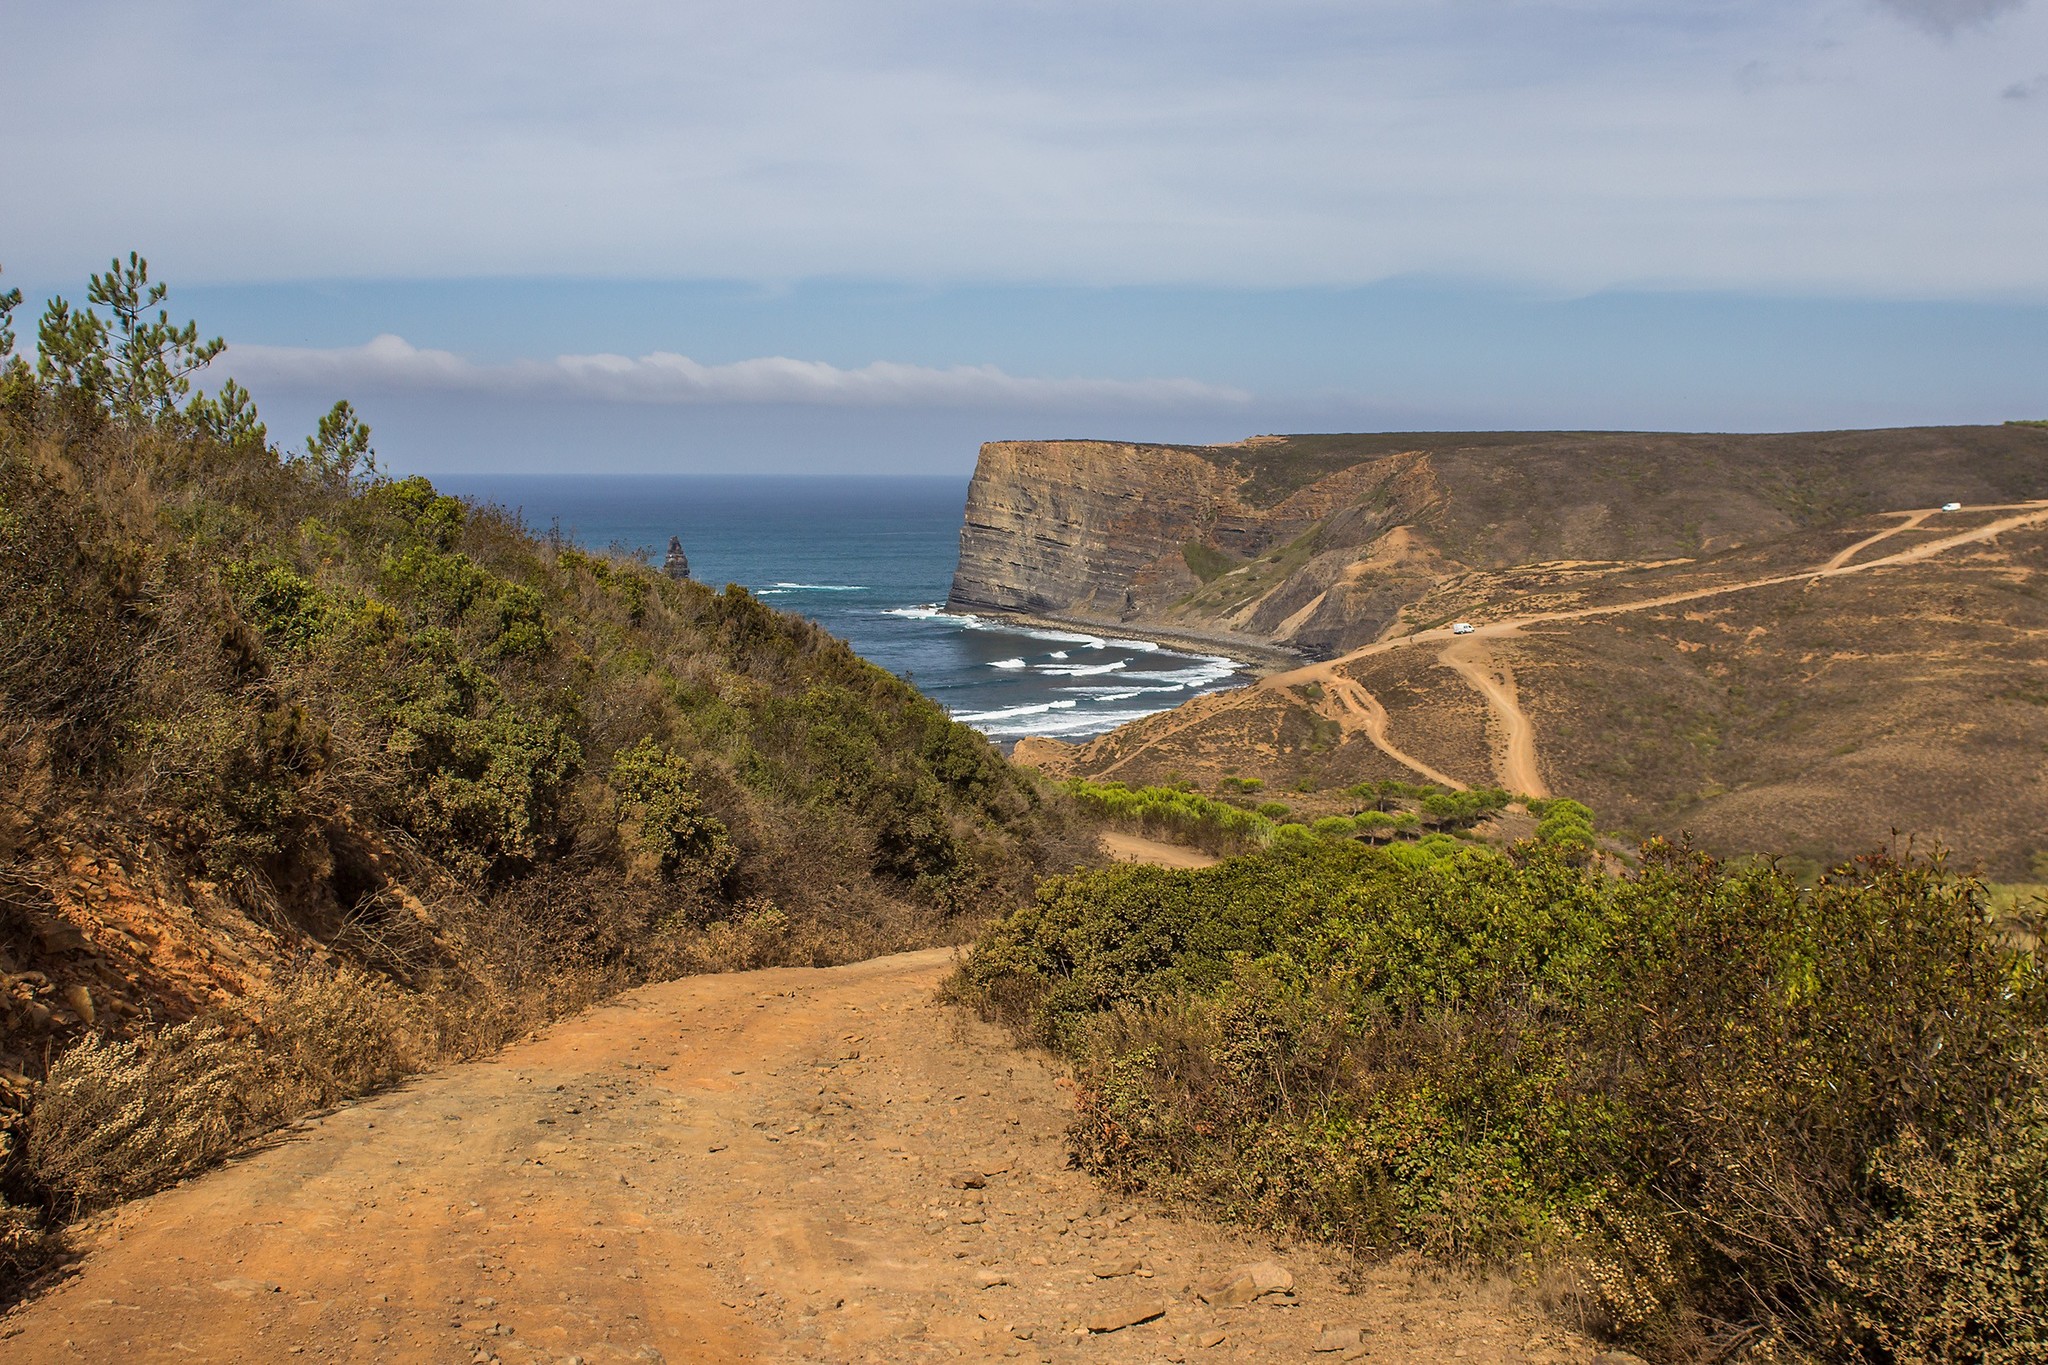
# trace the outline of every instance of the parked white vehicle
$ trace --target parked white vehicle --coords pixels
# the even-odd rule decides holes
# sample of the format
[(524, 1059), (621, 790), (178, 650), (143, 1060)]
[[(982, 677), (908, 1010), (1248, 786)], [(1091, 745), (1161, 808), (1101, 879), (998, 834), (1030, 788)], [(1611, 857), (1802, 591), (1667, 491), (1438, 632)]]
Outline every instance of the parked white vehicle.
[(1474, 633), (1476, 629), (1473, 623), (1461, 621), (1453, 624), (1451, 628), (1454, 635), (1468, 635)]
[(1962, 510), (1962, 503), (1955, 501), (1944, 503), (1940, 510), (1944, 512), (1956, 512)]

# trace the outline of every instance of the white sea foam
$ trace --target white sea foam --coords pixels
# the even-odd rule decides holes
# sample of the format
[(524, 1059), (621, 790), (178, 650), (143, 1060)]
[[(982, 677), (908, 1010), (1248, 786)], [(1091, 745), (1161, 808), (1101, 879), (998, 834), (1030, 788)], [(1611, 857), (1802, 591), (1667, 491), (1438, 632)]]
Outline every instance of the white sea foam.
[(1044, 675), (1058, 677), (1075, 677), (1094, 676), (1122, 670), (1127, 666), (1127, 661), (1117, 660), (1109, 663), (1097, 665), (1039, 665), (1036, 671)]
[[(1025, 625), (1003, 618), (992, 618), (948, 610), (941, 604), (934, 603), (886, 609), (881, 613), (910, 619), (940, 621), (962, 629), (1004, 631), (1027, 638), (1097, 650), (1115, 648), (1140, 653), (1151, 653), (1163, 651), (1167, 647), (1155, 641), (1111, 637)], [(819, 587), (823, 585), (776, 584), (780, 587)], [(1056, 658), (1066, 658), (1065, 650), (1052, 654)]]
[(1057, 710), (1073, 709), (1080, 704), (1074, 700), (1057, 700), (1049, 702), (1025, 705), (985, 712), (954, 715), (954, 720), (973, 725), (978, 725), (1035, 715), (1041, 715)]
[(864, 585), (819, 584), (795, 582), (777, 582), (772, 585), (773, 590), (790, 591), (864, 592), (868, 590)]
[(1005, 670), (1024, 670), (1027, 666), (1026, 661), (1021, 658), (1014, 658), (992, 662), (988, 665), (993, 668)]
[(1171, 683), (1180, 688), (1200, 688), (1224, 680), (1239, 671), (1240, 666), (1236, 661), (1218, 656), (1201, 656), (1199, 662), (1191, 667), (1167, 671), (1139, 671), (1125, 674), (1122, 681)]
[(1069, 658), (1069, 653), (1066, 651), (1054, 651), (1048, 656), (1054, 659), (1063, 660)]
[(1157, 713), (1150, 709), (1103, 709), (1087, 708), (1039, 716), (1024, 716), (978, 725), (981, 730), (992, 738), (1005, 739), (1029, 736), (1072, 737), (1106, 732), (1126, 723)]
[(1138, 675), (1123, 675), (1113, 686), (1068, 685), (1060, 688), (1060, 692), (1077, 694), (1101, 700), (1118, 700), (1142, 694), (1168, 694), (1186, 691), (1186, 687), (1179, 684), (1129, 687), (1128, 679)]

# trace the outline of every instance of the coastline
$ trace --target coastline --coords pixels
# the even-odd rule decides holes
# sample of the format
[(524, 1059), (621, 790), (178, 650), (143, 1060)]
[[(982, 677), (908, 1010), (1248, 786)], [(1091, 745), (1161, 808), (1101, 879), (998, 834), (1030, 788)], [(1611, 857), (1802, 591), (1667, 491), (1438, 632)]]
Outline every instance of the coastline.
[(976, 605), (955, 604), (949, 601), (944, 610), (1022, 626), (1143, 640), (1179, 651), (1230, 659), (1257, 678), (1294, 668), (1312, 660), (1298, 650), (1243, 636), (1153, 626), (1145, 623), (1026, 612)]

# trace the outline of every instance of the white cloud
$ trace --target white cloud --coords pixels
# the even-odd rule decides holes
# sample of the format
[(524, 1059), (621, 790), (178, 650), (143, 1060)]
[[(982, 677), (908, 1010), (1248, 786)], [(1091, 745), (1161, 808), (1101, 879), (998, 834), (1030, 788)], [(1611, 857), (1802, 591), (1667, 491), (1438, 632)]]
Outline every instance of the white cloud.
[(984, 407), (1029, 409), (1234, 407), (1251, 399), (1245, 391), (1181, 378), (1147, 379), (1041, 378), (1013, 376), (993, 366), (931, 367), (879, 361), (855, 369), (783, 357), (764, 357), (711, 365), (668, 351), (634, 357), (599, 353), (481, 365), (447, 350), (417, 348), (398, 335), (384, 334), (358, 347), (324, 348), (234, 345), (218, 367), (249, 386), (348, 391), (405, 389), (648, 404), (781, 404), (895, 407)]
[(476, 276), (791, 280), (797, 278), (1323, 287), (1422, 274), (1576, 290), (1638, 286), (1932, 295), (2048, 290), (2039, 127), (1995, 97), (2048, 48), (2048, 5), (1999, 0), (1266, 0), (862, 0), (618, 0), (595, 9), (563, 0), (319, 0), (259, 7), (222, 0), (75, 0), (11, 8), (5, 22), (12, 135), (1, 141), (0, 246), (15, 279), (68, 284), (133, 245), (182, 282)]

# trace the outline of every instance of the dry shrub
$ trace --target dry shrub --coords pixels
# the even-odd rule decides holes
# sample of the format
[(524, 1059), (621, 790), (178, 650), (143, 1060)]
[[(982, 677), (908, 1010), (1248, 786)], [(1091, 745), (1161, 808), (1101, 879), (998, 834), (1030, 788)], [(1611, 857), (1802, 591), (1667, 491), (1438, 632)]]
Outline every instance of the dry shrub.
[(772, 902), (757, 902), (746, 905), (736, 917), (710, 925), (678, 944), (678, 953), (688, 970), (699, 973), (739, 971), (791, 964), (794, 934), (790, 918)]
[(251, 1097), (262, 1093), (263, 1064), (256, 1045), (216, 1021), (191, 1021), (136, 1043), (87, 1038), (53, 1064), (30, 1120), (27, 1155), (36, 1180), (74, 1208), (87, 1210), (158, 1189), (229, 1155), (252, 1125)]
[(1912, 1129), (1876, 1158), (1874, 1174), (1899, 1211), (1857, 1236), (1838, 1238), (1835, 1264), (1851, 1297), (1849, 1333), (1875, 1342), (1887, 1359), (1906, 1365), (1965, 1359), (1992, 1365), (2035, 1365), (2048, 1360), (2048, 1093), (2036, 1077), (2017, 1097), (2011, 1111), (1984, 1136), (1961, 1142), (1943, 1159)]
[(52, 1240), (38, 1211), (12, 1204), (0, 1197), (0, 1282), (17, 1282), (32, 1274), (47, 1263), (53, 1249)]
[(429, 1065), (440, 1050), (438, 1031), (416, 997), (403, 997), (384, 980), (346, 965), (334, 972), (303, 972), (248, 1008), (264, 1052), (263, 1096), (251, 1096), (251, 1111), (281, 1122), (375, 1090)]

